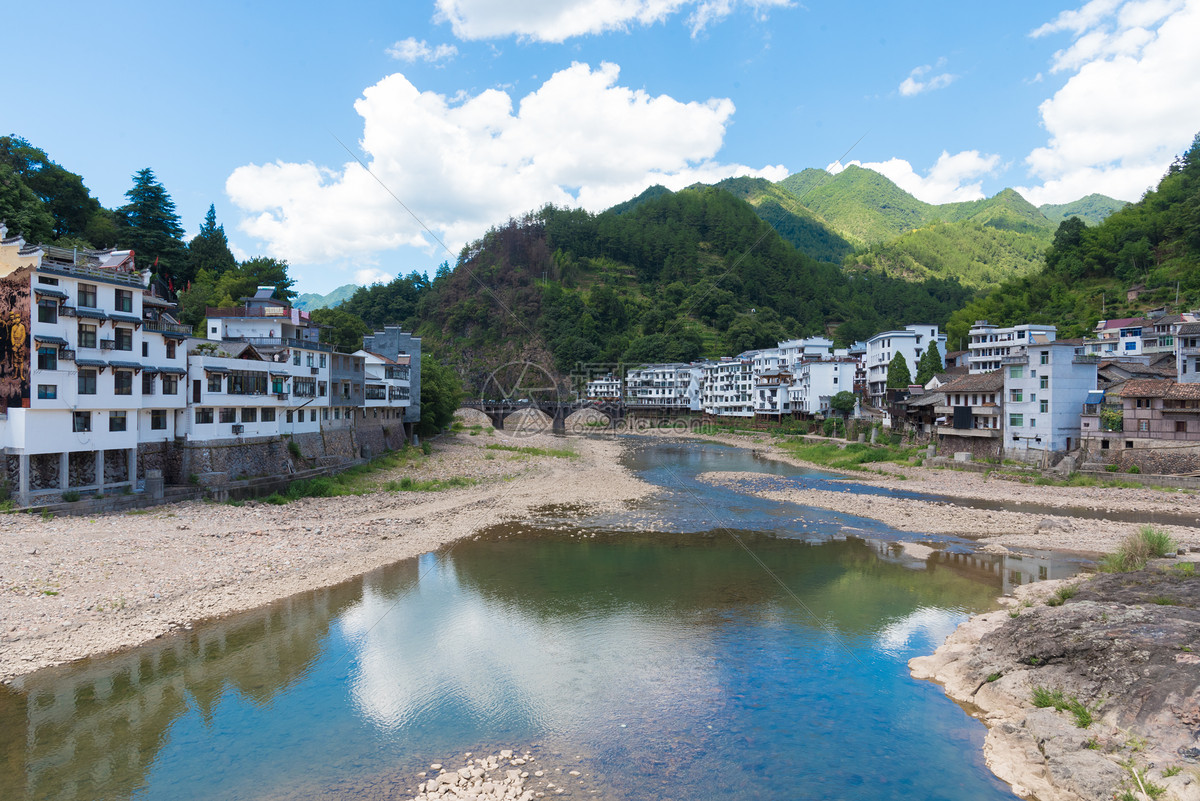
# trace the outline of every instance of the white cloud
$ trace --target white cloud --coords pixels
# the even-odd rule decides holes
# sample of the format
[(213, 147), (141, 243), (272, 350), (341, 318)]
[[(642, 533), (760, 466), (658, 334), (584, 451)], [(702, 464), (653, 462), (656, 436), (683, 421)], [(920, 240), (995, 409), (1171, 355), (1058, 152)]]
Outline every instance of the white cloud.
[(315, 165), (279, 162), (239, 167), (228, 178), (225, 191), (245, 215), (238, 228), (265, 243), (270, 253), (299, 263), (340, 262), (404, 245), (431, 246), (420, 227), (372, 177), (372, 173), (441, 236), (454, 253), (465, 242), (481, 235), (487, 227), (550, 202), (599, 210), (626, 199), (657, 182), (672, 188), (744, 174), (780, 180), (789, 173), (783, 166), (752, 167), (715, 161), (735, 107), (728, 98), (686, 102), (617, 85), (619, 66), (604, 62), (596, 69), (577, 63), (552, 75), (540, 88), (516, 101), (505, 92), (492, 89), (456, 102), (434, 92), (421, 92), (401, 73), (389, 76), (367, 89), (354, 106), (365, 122), (361, 146), (371, 173), (352, 160), (336, 170)]
[(451, 44), (440, 44), (435, 47), (430, 47), (425, 40), (417, 40), (414, 36), (397, 42), (386, 50), (387, 54), (395, 59), (411, 63), (418, 61), (435, 62), (452, 58), (458, 54), (457, 48)]
[(462, 40), (492, 39), (513, 36), (537, 41), (560, 42), (578, 36), (626, 30), (635, 25), (646, 26), (662, 22), (685, 9), (691, 9), (687, 22), (693, 36), (730, 15), (738, 7), (747, 7), (761, 20), (770, 9), (793, 7), (794, 0), (526, 0), (514, 3), (498, 3), (493, 0), (437, 0), (435, 21), (449, 22), (455, 35)]
[(1032, 151), (1026, 159), (1029, 171), (1041, 184), (1019, 190), (1034, 203), (1065, 202), (1095, 191), (1133, 201), (1160, 179), (1175, 156), (1186, 150), (1200, 126), (1200, 103), (1196, 102), (1195, 87), (1200, 85), (1200, 62), (1195, 53), (1200, 37), (1200, 0), (1094, 0), (1079, 9), (1066, 12), (1031, 33), (1034, 38), (1065, 31), (1073, 37), (1070, 45), (1054, 54), (1051, 71), (1072, 73), (1063, 87), (1039, 106), (1042, 123), (1049, 136), (1047, 144)]
[(354, 274), (354, 282), (364, 286), (368, 286), (378, 283), (390, 283), (396, 276), (375, 268), (359, 268)]
[[(878, 172), (918, 199), (931, 204), (976, 200), (984, 197), (981, 180), (970, 181), (995, 172), (1000, 163), (999, 155), (984, 155), (975, 150), (968, 150), (952, 155), (944, 150), (935, 164), (924, 177), (918, 174), (908, 161), (896, 157), (884, 162), (861, 162), (856, 160), (848, 163)], [(835, 175), (845, 168), (840, 162), (834, 162), (825, 169)]]
[[(923, 65), (913, 69), (910, 74), (898, 87), (902, 96), (913, 96), (923, 92), (932, 91), (946, 87), (955, 80), (958, 76), (948, 73), (941, 73), (925, 78), (934, 69), (934, 65)], [(944, 59), (938, 62), (939, 68), (944, 63)]]

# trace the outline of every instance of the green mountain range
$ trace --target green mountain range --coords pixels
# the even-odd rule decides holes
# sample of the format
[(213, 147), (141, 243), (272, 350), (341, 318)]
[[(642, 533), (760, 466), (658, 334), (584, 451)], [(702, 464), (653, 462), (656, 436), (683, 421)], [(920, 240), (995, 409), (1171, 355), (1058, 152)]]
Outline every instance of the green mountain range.
[(361, 287), (356, 284), (345, 284), (324, 295), (316, 293), (304, 293), (297, 296), (292, 304), (297, 308), (311, 311), (317, 309), (336, 307), (354, 295)]

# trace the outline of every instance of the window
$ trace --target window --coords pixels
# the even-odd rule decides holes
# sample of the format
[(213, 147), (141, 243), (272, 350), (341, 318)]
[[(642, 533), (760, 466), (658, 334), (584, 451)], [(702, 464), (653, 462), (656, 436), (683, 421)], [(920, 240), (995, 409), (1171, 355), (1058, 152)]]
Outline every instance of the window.
[(114, 395), (132, 395), (133, 381), (133, 375), (132, 371), (126, 370), (116, 370), (114, 373)]
[(1186, 421), (1175, 421), (1175, 433), (1186, 433), (1187, 429)]
[(318, 397), (325, 397), (327, 394), (327, 382), (321, 380), (318, 384)]
[(1031, 418), (1029, 422), (1029, 427), (1033, 428), (1036, 427), (1036, 418)]
[(173, 395), (177, 394), (178, 388), (178, 376), (165, 374), (162, 376), (163, 390), (163, 395)]
[(165, 410), (151, 410), (151, 430), (165, 430), (167, 419)]
[(58, 302), (52, 299), (42, 299), (38, 301), (38, 322), (45, 323), (58, 323)]
[(341, 418), (341, 409), (339, 408), (335, 408), (334, 411), (334, 419), (336, 420), (340, 420)]
[(141, 351), (142, 349), (142, 358), (148, 358), (149, 352), (149, 346), (147, 341), (143, 341)]
[(149, 372), (144, 372), (142, 375), (142, 395), (153, 395), (155, 387), (154, 374)]
[(1049, 360), (1049, 351), (1040, 351), (1040, 364), (1044, 365), (1048, 364)]
[(281, 376), (271, 376), (271, 393), (280, 394), (285, 392), (285, 379)]
[(317, 422), (317, 409), (310, 409), (310, 422)]
[(1048, 377), (1044, 376), (1040, 380), (1039, 389), (1048, 389)]
[(78, 373), (78, 394), (83, 395), (93, 395), (97, 394), (97, 371), (93, 369), (81, 369)]
[(127, 413), (123, 410), (115, 410), (109, 412), (109, 432), (127, 431)]
[(1020, 379), (1024, 377), (1024, 366), (1009, 366), (1009, 379)]
[(120, 312), (131, 313), (133, 309), (132, 292), (128, 290), (116, 289), (114, 306), (115, 310)]
[(1010, 392), (1010, 402), (1023, 402), (1023, 390), (1019, 389), (1011, 389)]
[(97, 304), (97, 291), (95, 285), (79, 283), (78, 287), (77, 296), (77, 306), (87, 308), (95, 308)]
[(73, 432), (91, 432), (91, 411), (77, 411), (73, 413)]
[(213, 423), (213, 408), (197, 408), (195, 412), (195, 422), (198, 424), (209, 424)]
[(288, 409), (285, 418), (287, 423), (291, 424), (294, 420), (294, 414), (293, 410)]
[(314, 367), (314, 358), (312, 353), (306, 353), (306, 366), (310, 367)]
[(1048, 412), (1048, 401), (1043, 399), (1040, 403), (1039, 411), (1044, 414)]
[(293, 358), (292, 362), (294, 366), (299, 366), (301, 357), (299, 351), (293, 352)]
[(232, 408), (220, 408), (219, 421), (221, 423), (236, 423), (236, 409)]
[(258, 410), (253, 407), (246, 407), (241, 409), (241, 422), (246, 423), (252, 423), (257, 422), (258, 414)]
[(37, 351), (37, 365), (39, 370), (57, 370), (57, 358), (58, 352), (56, 347), (39, 347)]
[(222, 377), (220, 373), (209, 373), (207, 383), (207, 391), (212, 392), (222, 392)]
[(132, 351), (133, 337), (133, 330), (128, 328), (119, 327), (115, 329), (115, 349), (121, 351)]
[(44, 285), (55, 286), (59, 286), (59, 281), (57, 278), (53, 278), (39, 275), (38, 278), (38, 283)]
[(57, 385), (41, 385), (39, 384), (37, 388), (37, 395), (38, 399), (57, 399)]
[(319, 368), (325, 368), (327, 364), (327, 358), (326, 354), (319, 354)]
[(276, 410), (270, 407), (262, 408), (261, 415), (261, 421), (265, 423), (270, 422), (274, 422), (276, 418)]
[(1138, 420), (1138, 432), (1148, 432), (1149, 428), (1149, 420)]
[(1010, 414), (1009, 423), (1010, 427), (1023, 427), (1023, 414)]
[(177, 343), (173, 340), (167, 340), (165, 344), (166, 358), (171, 359), (176, 359), (176, 351)]
[(78, 347), (83, 348), (97, 348), (97, 328), (95, 324), (80, 323), (78, 326)]
[(262, 372), (234, 371), (229, 374), (227, 390), (229, 394), (244, 395), (262, 395), (267, 393), (267, 374)]

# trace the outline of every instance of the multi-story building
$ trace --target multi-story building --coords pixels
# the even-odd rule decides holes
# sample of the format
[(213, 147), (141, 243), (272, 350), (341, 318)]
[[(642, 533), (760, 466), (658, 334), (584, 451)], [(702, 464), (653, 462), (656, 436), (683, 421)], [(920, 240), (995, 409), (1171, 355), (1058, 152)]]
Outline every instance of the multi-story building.
[(760, 373), (756, 371), (753, 395), (753, 406), (755, 415), (775, 416), (790, 415), (792, 411), (791, 401), (789, 392), (793, 377), (788, 369), (771, 368)]
[(586, 397), (590, 400), (612, 402), (620, 401), (623, 396), (623, 383), (621, 379), (610, 374), (588, 381), (586, 387)]
[(700, 379), (701, 371), (699, 367), (681, 363), (648, 364), (628, 371), (625, 380), (625, 402), (632, 406), (652, 406), (694, 410), (700, 407)]
[(1129, 380), (1119, 389), (1123, 404), (1123, 433), (1125, 448), (1150, 447), (1158, 441), (1171, 443), (1200, 441), (1200, 384), (1178, 382), (1167, 379), (1152, 380)]
[(812, 416), (817, 414), (828, 415), (831, 408), (830, 403), (833, 397), (843, 391), (853, 392), (856, 373), (859, 366), (858, 360), (845, 357), (803, 361), (795, 369), (794, 381), (790, 389), (791, 408), (794, 413)]
[(704, 412), (709, 415), (726, 416), (751, 417), (754, 413), (752, 393), (754, 389), (753, 352), (748, 352), (733, 358), (724, 358), (716, 362), (710, 362), (703, 365), (703, 387), (702, 402)]
[(1003, 364), (1005, 421), (1004, 450), (1007, 455), (1026, 460), (1051, 452), (1066, 452), (1078, 447), (1081, 434), (1080, 413), (1090, 394), (1097, 389), (1098, 356), (1083, 353), (1082, 341), (1047, 341), (1035, 334), (1022, 352), (1002, 357)]
[(1183, 322), (1177, 326), (1174, 340), (1176, 359), (1176, 372), (1179, 383), (1200, 383), (1200, 322)]
[(817, 359), (828, 359), (833, 353), (833, 341), (824, 337), (809, 337), (804, 339), (796, 339), (779, 342), (777, 348), (779, 359), (779, 366), (794, 371), (797, 365), (803, 361)]
[(869, 401), (878, 408), (882, 408), (886, 400), (888, 366), (897, 353), (903, 354), (911, 376), (916, 377), (918, 361), (928, 348), (937, 347), (940, 357), (944, 357), (946, 337), (939, 333), (937, 325), (908, 325), (902, 330), (886, 331), (871, 337), (866, 344), (867, 393)]
[(933, 409), (944, 421), (935, 429), (944, 452), (968, 452), (977, 457), (999, 457), (1004, 407), (1004, 377), (1000, 370), (963, 376), (941, 387), (937, 392), (944, 396), (944, 402)]
[(969, 332), (969, 353), (967, 360), (970, 374), (978, 374), (1002, 368), (1004, 357), (1021, 353), (1036, 336), (1042, 341), (1052, 341), (1056, 338), (1057, 328), (1053, 325), (1025, 324), (1003, 328), (991, 324), (984, 320), (978, 320)]

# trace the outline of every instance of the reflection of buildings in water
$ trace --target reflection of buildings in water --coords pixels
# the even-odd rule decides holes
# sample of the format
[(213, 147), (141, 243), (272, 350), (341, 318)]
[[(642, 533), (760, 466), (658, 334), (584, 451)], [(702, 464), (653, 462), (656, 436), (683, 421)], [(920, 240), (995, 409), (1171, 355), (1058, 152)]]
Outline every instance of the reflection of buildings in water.
[(13, 690), (0, 694), (0, 756), (4, 769), (0, 777), (0, 799), (87, 799), (128, 796), (140, 788), (173, 722), (189, 708), (188, 695), (206, 720), (226, 690), (233, 690), (258, 704), (266, 704), (304, 674), (319, 651), (331, 619), (357, 597), (356, 585), (290, 599), (253, 612), (110, 657), (87, 660), (80, 666), (49, 670), (14, 682)]
[(1047, 551), (1031, 551), (1023, 553), (995, 554), (965, 551), (921, 543), (892, 541), (864, 538), (864, 542), (883, 559), (915, 568), (926, 569), (934, 566), (948, 569), (972, 579), (999, 580), (1001, 594), (1008, 594), (1017, 586), (1043, 580), (1065, 578), (1075, 574), (1078, 569)]

